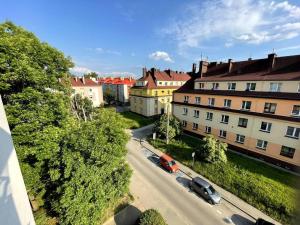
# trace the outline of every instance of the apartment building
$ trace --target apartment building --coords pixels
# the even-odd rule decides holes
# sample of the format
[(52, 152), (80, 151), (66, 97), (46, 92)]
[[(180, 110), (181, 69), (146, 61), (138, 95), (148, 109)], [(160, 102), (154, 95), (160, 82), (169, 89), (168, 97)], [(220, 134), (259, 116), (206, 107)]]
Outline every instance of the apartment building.
[(151, 116), (162, 114), (166, 112), (171, 112), (172, 93), (187, 82), (191, 77), (187, 74), (182, 72), (167, 70), (163, 71), (153, 68), (148, 71), (145, 67), (143, 70), (143, 76), (139, 79), (137, 81), (134, 87), (131, 88), (130, 97), (130, 109), (131, 111), (148, 117)]
[(230, 59), (225, 63), (200, 61), (198, 71), (196, 71), (196, 64), (193, 64), (192, 74), (193, 78), (173, 94), (173, 114), (180, 119), (186, 132), (200, 136), (211, 134), (220, 140), (229, 144), (230, 149), (245, 153), (275, 164), (295, 170), (300, 168), (300, 55), (292, 56), (278, 57), (274, 54), (269, 54), (267, 58), (234, 62)]
[(102, 84), (103, 90), (104, 95), (109, 94), (113, 95), (116, 101), (122, 103), (129, 103), (129, 95), (131, 87), (133, 87), (136, 81), (133, 77), (102, 77), (104, 78), (99, 78), (97, 79), (98, 83)]
[(79, 94), (83, 97), (89, 98), (93, 103), (94, 108), (95, 107), (98, 107), (102, 105), (103, 103), (103, 95), (102, 86), (97, 80), (93, 78), (75, 77), (71, 77), (71, 84), (73, 91), (74, 89), (74, 94)]

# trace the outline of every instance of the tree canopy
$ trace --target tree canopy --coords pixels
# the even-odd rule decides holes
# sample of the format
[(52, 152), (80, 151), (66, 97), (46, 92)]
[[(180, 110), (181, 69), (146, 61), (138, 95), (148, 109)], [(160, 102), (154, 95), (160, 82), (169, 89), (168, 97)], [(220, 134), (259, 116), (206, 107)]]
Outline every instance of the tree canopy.
[[(76, 110), (81, 110), (78, 117), (74, 115), (73, 100), (69, 79), (70, 75), (69, 68), (73, 66), (72, 61), (61, 52), (45, 43), (39, 41), (33, 34), (9, 22), (0, 24), (0, 93), (2, 97), (11, 130), (14, 143), (19, 160), (27, 191), (44, 211), (52, 217), (57, 217), (60, 224), (96, 224), (110, 204), (127, 193), (130, 176), (130, 170), (125, 162), (125, 145), (127, 138), (118, 114), (105, 109), (97, 110), (92, 109), (90, 102), (85, 99), (79, 99)], [(89, 120), (83, 119), (82, 108), (88, 113)]]
[[(179, 135), (182, 133), (182, 127), (180, 122), (177, 118), (172, 115), (169, 115), (169, 125), (168, 134), (169, 140), (170, 140)], [(167, 130), (167, 122), (168, 118), (167, 114), (162, 114), (164, 115), (161, 115), (160, 119), (155, 122), (154, 131), (155, 132), (157, 133), (159, 137), (166, 138)]]

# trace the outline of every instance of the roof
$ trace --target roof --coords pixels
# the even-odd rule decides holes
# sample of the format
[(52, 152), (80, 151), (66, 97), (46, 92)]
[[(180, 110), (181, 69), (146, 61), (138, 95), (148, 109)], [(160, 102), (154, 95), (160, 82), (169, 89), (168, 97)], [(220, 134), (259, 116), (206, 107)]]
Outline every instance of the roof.
[(125, 84), (131, 86), (133, 86), (135, 84), (136, 80), (130, 77), (102, 77), (104, 78), (99, 78), (97, 79), (99, 83), (104, 84)]
[(182, 72), (175, 71), (169, 70), (161, 71), (154, 68), (150, 69), (152, 70), (146, 71), (145, 70), (145, 74), (139, 79), (136, 81), (147, 81), (147, 83), (145, 86), (139, 87), (135, 86), (135, 88), (144, 88), (149, 89), (158, 88), (163, 89), (168, 88), (168, 89), (172, 88), (176, 88), (176, 89), (181, 86), (157, 86), (156, 83), (158, 81), (186, 81), (190, 80), (191, 76), (189, 74)]
[(206, 181), (199, 177), (196, 177), (194, 178), (193, 179), (194, 182), (199, 184), (205, 188), (207, 188), (212, 185), (210, 184)]
[(79, 77), (73, 77), (69, 78), (71, 79), (71, 84), (73, 87), (88, 86), (99, 86), (99, 84), (95, 81), (89, 78)]
[(300, 81), (300, 55), (286, 56), (282, 57), (278, 57), (274, 54), (270, 54), (268, 58), (258, 59), (254, 60), (250, 59), (246, 61), (231, 62), (223, 63), (209, 63), (207, 68), (207, 72), (203, 73), (202, 77), (198, 77), (195, 81), (251, 81), (268, 80), (272, 81), (281, 80), (289, 80), (293, 81), (295, 80)]
[(168, 155), (166, 154), (164, 154), (159, 157), (163, 158), (168, 161), (172, 161), (175, 160)]

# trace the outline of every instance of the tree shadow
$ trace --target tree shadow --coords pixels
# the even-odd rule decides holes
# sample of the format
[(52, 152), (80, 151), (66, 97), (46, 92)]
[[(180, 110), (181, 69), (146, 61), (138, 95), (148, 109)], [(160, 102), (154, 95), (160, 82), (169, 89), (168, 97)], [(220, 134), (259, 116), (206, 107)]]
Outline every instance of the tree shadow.
[(129, 205), (126, 207), (114, 216), (114, 221), (116, 225), (136, 225), (140, 216), (141, 212), (138, 208), (132, 205)]
[(254, 222), (249, 219), (238, 214), (234, 214), (231, 216), (231, 220), (233, 224), (238, 225), (251, 225), (255, 224)]

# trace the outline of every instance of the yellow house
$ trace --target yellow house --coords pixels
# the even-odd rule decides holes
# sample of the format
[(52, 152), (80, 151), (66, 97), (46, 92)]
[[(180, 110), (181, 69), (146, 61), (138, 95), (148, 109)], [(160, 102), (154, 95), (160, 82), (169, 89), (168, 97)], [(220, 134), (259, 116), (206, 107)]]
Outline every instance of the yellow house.
[(131, 111), (148, 117), (151, 116), (162, 114), (168, 111), (171, 112), (172, 93), (188, 81), (191, 77), (187, 74), (182, 72), (167, 70), (163, 71), (153, 68), (148, 71), (144, 67), (143, 72), (143, 77), (137, 80), (135, 86), (131, 88), (130, 93), (130, 107)]

